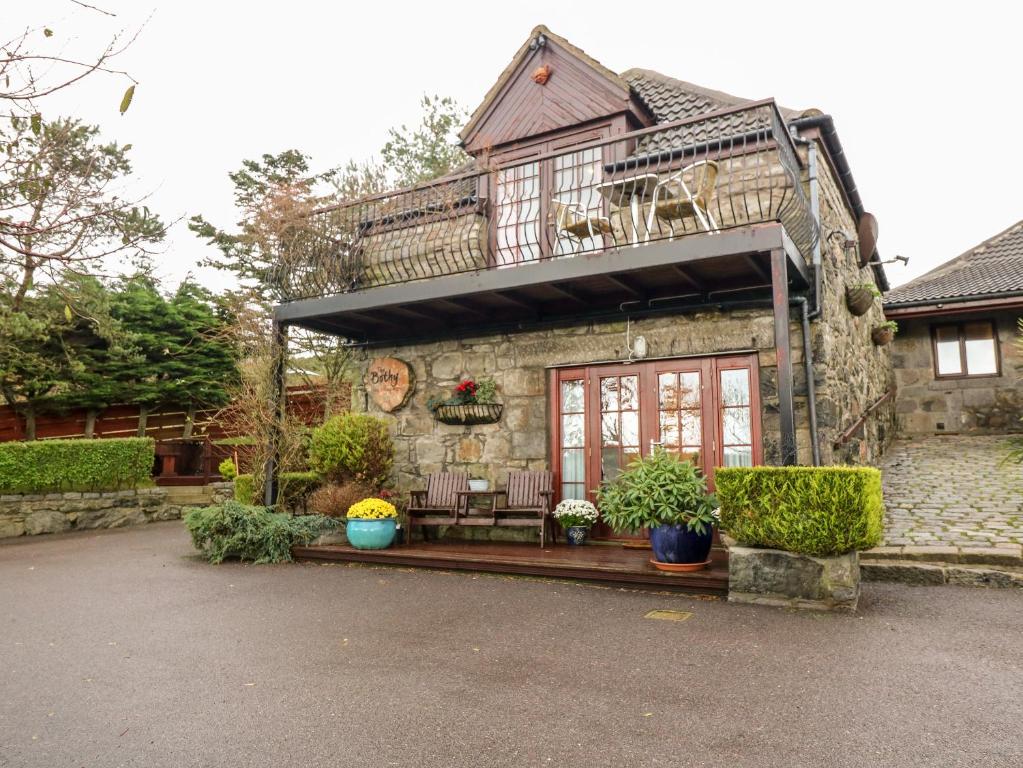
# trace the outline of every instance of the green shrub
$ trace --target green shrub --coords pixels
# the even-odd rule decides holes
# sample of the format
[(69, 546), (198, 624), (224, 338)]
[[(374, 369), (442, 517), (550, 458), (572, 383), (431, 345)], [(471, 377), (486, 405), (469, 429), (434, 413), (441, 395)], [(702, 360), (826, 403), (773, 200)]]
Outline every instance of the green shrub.
[(238, 474), (234, 481), (234, 499), (243, 504), (250, 505), (254, 503), (255, 499), (255, 482), (253, 474)]
[(689, 530), (702, 534), (713, 524), (714, 496), (707, 494), (706, 480), (694, 465), (661, 448), (657, 448), (650, 455), (634, 461), (612, 481), (604, 483), (597, 492), (597, 505), (604, 521), (616, 531), (635, 531), (664, 524), (685, 524)]
[(218, 472), (225, 480), (229, 481), (233, 480), (239, 475), (233, 459), (231, 458), (225, 458), (218, 466)]
[(332, 418), (313, 431), (310, 444), (310, 466), (329, 482), (339, 484), (352, 481), (363, 482), (378, 488), (383, 488), (389, 485), (394, 456), (394, 447), (385, 421), (369, 415), (346, 413)]
[(883, 531), (883, 516), (881, 476), (877, 469), (861, 467), (737, 467), (717, 469), (716, 474), (717, 495), (720, 503), (720, 528), (742, 544), (772, 548), (815, 556), (827, 556), (872, 548), (880, 542)]
[(315, 472), (308, 471), (304, 472), (283, 472), (279, 474), (278, 509), (304, 513), (309, 496), (321, 485), (321, 477)]
[[(320, 485), (321, 480), (318, 474), (314, 472), (283, 472), (279, 474), (278, 503), (282, 509), (295, 510), (304, 510), (308, 497)], [(234, 481), (234, 499), (243, 504), (252, 505), (261, 499), (256, 499), (257, 489), (255, 478), (252, 474), (238, 474)]]
[(219, 505), (203, 508), (195, 508), (186, 514), (184, 521), (195, 547), (200, 550), (210, 563), (217, 564), (230, 557), (262, 563), (290, 562), (292, 546), (306, 544), (323, 532), (337, 527), (337, 521), (318, 516), (293, 517), (289, 515), (272, 512), (263, 507), (246, 505), (235, 501), (228, 501)]
[(0, 444), (0, 493), (40, 493), (62, 491), (101, 491), (135, 487), (150, 480), (154, 466), (154, 441), (149, 438), (49, 440), (5, 443)]

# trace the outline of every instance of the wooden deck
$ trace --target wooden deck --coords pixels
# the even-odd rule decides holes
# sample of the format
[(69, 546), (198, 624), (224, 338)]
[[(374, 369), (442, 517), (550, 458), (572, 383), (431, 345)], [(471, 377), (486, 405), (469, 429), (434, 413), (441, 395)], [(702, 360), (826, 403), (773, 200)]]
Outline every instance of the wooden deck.
[(692, 573), (667, 574), (657, 570), (648, 562), (651, 555), (650, 549), (632, 549), (614, 545), (592, 543), (585, 546), (552, 545), (541, 549), (535, 544), (467, 542), (445, 542), (441, 541), (397, 546), (383, 550), (359, 550), (346, 545), (295, 547), (293, 553), (297, 560), (355, 562), (402, 566), (561, 578), (640, 588), (721, 595), (728, 594), (727, 551), (715, 548), (712, 553), (712, 565), (705, 570)]

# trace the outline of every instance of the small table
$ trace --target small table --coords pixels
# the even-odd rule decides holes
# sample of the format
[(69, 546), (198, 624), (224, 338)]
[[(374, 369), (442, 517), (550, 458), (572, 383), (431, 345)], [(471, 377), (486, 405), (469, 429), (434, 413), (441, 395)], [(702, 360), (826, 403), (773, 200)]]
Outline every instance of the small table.
[[(474, 525), (493, 526), (497, 517), (495, 513), (497, 498), (502, 493), (496, 490), (478, 491), (467, 490), (457, 492), (458, 501), (457, 508), (456, 525)], [(490, 499), (490, 509), (478, 506), (473, 507), (469, 504), (474, 497)], [(470, 510), (475, 511), (476, 515), (470, 515)]]
[[(621, 208), (623, 200), (628, 198), (633, 228), (630, 242), (634, 248), (640, 244), (639, 231), (641, 216), (641, 205), (653, 201), (659, 178), (658, 174), (642, 174), (603, 183), (597, 186), (598, 193), (610, 203)], [(648, 242), (650, 238), (649, 227), (647, 225), (642, 242)]]

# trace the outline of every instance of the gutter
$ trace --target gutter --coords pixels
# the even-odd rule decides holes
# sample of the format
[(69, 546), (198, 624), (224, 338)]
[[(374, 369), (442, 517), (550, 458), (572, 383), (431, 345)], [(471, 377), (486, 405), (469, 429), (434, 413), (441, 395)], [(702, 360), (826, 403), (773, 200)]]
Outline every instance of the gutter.
[[(834, 165), (840, 181), (858, 222), (865, 210), (846, 155), (830, 115), (822, 114), (797, 118), (789, 122), (789, 126), (798, 130), (811, 129), (818, 129), (822, 140)], [(876, 281), (883, 293), (891, 288), (882, 266), (876, 264), (873, 269)]]
[(894, 303), (882, 303), (884, 310), (897, 310), (928, 306), (932, 306), (937, 309), (945, 305), (997, 299), (1007, 299), (1023, 297), (1023, 290), (1014, 291), (960, 296), (936, 299), (925, 299)]

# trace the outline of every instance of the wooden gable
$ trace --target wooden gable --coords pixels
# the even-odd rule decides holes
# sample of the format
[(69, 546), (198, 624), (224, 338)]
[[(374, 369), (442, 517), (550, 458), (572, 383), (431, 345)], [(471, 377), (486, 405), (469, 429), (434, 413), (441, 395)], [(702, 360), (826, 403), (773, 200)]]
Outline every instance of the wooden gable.
[(646, 125), (652, 123), (651, 118), (624, 80), (563, 39), (541, 26), (536, 28), (471, 117), (461, 134), (463, 145), (469, 153), (475, 154), (550, 132), (574, 127), (597, 120), (628, 115), (632, 124)]

